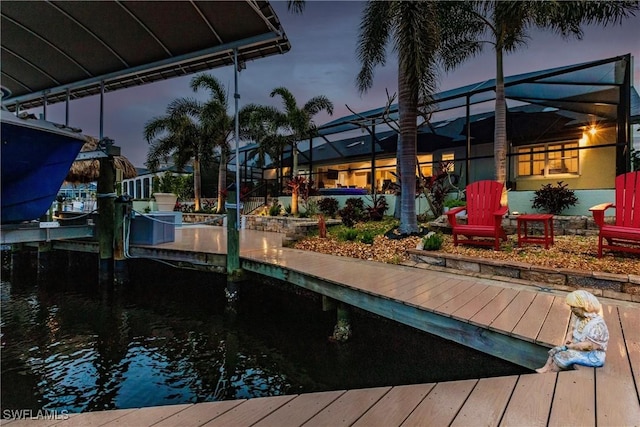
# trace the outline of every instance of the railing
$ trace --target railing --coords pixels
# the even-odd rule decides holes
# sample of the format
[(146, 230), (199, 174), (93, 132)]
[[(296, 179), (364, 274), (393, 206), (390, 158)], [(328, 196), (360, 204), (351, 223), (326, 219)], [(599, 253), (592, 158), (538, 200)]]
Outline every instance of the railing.
[(264, 183), (251, 190), (250, 192), (243, 196), (243, 202), (244, 206), (243, 213), (246, 214), (250, 214), (268, 203), (267, 187)]

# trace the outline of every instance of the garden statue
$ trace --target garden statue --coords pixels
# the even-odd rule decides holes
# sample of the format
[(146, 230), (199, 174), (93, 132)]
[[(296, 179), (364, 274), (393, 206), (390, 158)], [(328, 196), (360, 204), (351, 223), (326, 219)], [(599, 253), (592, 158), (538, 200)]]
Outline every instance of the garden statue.
[(555, 347), (548, 351), (549, 357), (544, 366), (535, 370), (539, 373), (554, 372), (571, 369), (575, 365), (580, 365), (592, 367), (600, 367), (604, 365), (609, 335), (608, 329), (602, 315), (602, 306), (595, 296), (585, 290), (579, 290), (567, 294), (566, 303), (570, 306), (572, 314), (570, 327), (564, 345)]

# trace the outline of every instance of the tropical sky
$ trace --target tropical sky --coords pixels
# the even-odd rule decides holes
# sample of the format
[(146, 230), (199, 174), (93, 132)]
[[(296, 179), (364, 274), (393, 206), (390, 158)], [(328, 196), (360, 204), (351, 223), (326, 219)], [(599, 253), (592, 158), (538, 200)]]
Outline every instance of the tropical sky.
[[(357, 112), (384, 106), (387, 100), (386, 89), (393, 94), (397, 87), (397, 64), (394, 53), (389, 48), (387, 65), (376, 70), (373, 88), (361, 96), (354, 83), (360, 67), (355, 54), (358, 36), (358, 30), (364, 3), (357, 1), (308, 1), (303, 15), (294, 15), (287, 11), (286, 2), (276, 0), (272, 4), (292, 45), (291, 51), (285, 54), (261, 59), (247, 63), (239, 78), (240, 106), (249, 103), (269, 104), (282, 108), (280, 98), (269, 98), (272, 88), (283, 86), (289, 89), (301, 105), (313, 96), (326, 95), (333, 103), (335, 108), (333, 118), (321, 113), (314, 120), (319, 125), (350, 113), (345, 105)], [(553, 33), (531, 30), (527, 47), (505, 57), (505, 76), (612, 57), (629, 53), (635, 56), (634, 77), (636, 88), (640, 83), (640, 15), (624, 21), (621, 25), (605, 27), (586, 27), (583, 40), (563, 39)], [(206, 92), (194, 94), (189, 87), (191, 75), (106, 94), (104, 100), (104, 135), (113, 139), (122, 148), (122, 152), (135, 166), (144, 167), (148, 145), (142, 136), (145, 123), (153, 118), (164, 114), (167, 105), (176, 98), (185, 96), (206, 99)], [(446, 90), (489, 79), (495, 77), (494, 55), (488, 45), (482, 54), (470, 60), (453, 72), (440, 75), (439, 90)], [(99, 98), (95, 96), (73, 101), (70, 105), (70, 124), (83, 129), (84, 134), (99, 136)], [(233, 109), (233, 67), (210, 70), (228, 88), (230, 104)], [(48, 105), (47, 120), (64, 123), (64, 104)], [(637, 125), (633, 137), (640, 140), (640, 132)]]

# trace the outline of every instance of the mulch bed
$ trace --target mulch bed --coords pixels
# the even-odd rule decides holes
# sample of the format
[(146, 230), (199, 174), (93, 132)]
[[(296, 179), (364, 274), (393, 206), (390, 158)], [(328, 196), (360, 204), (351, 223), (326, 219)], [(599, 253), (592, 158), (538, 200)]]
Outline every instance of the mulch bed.
[[(626, 253), (605, 251), (603, 258), (597, 259), (597, 238), (581, 236), (556, 236), (554, 245), (547, 250), (543, 246), (527, 245), (518, 249), (516, 236), (509, 236), (509, 240), (501, 245), (501, 252), (486, 248), (461, 245), (454, 248), (451, 235), (444, 235), (444, 243), (440, 251), (448, 253), (487, 259), (517, 261), (539, 266), (603, 272), (618, 274), (633, 274), (640, 275), (640, 255)], [(377, 236), (372, 245), (350, 241), (340, 241), (330, 236), (326, 238), (310, 237), (295, 243), (294, 248), (329, 254), (389, 263), (398, 264), (409, 259), (408, 249), (415, 249), (420, 237), (410, 237), (402, 239), (389, 239), (383, 236)]]

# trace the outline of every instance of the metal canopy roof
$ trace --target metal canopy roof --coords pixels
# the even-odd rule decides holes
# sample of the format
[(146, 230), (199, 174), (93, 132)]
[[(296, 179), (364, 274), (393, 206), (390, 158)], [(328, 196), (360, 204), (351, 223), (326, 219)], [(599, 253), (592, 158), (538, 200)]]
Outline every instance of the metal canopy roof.
[(234, 63), (233, 50), (237, 48), (239, 62), (286, 52), (290, 49), (290, 44), (273, 9), (267, 1), (251, 0), (235, 1), (23, 1), (2, 0), (0, 4), (1, 50), (1, 84), (13, 93), (2, 102), (10, 109), (15, 109), (16, 102), (26, 109), (42, 105), (45, 92), (47, 104), (66, 100), (67, 90), (71, 99), (100, 93), (101, 81), (104, 81), (104, 91), (110, 91), (184, 75)]
[[(625, 86), (625, 74), (630, 73), (630, 54), (606, 59), (505, 77), (505, 96), (509, 99), (587, 114), (610, 120), (616, 118), (618, 105), (622, 102), (620, 92)], [(436, 111), (444, 111), (465, 106), (469, 97), (469, 105), (495, 100), (495, 78), (485, 81), (438, 93), (433, 96)], [(382, 107), (355, 115), (345, 116), (318, 127), (319, 135), (330, 135), (360, 128), (356, 122), (366, 119), (373, 120), (383, 114), (387, 107)], [(637, 120), (638, 110), (634, 110), (633, 88), (631, 89), (632, 109), (631, 118)], [(396, 103), (389, 108), (391, 117), (397, 118), (398, 107)]]

